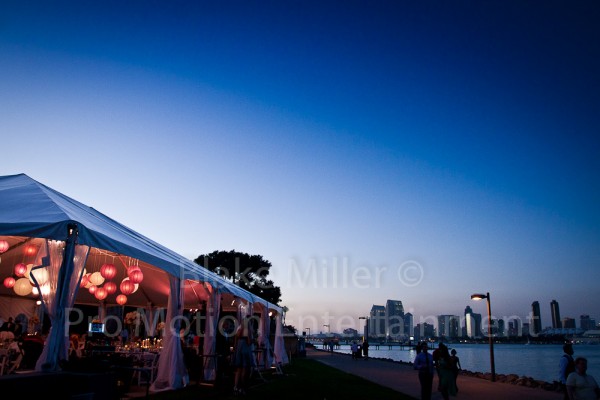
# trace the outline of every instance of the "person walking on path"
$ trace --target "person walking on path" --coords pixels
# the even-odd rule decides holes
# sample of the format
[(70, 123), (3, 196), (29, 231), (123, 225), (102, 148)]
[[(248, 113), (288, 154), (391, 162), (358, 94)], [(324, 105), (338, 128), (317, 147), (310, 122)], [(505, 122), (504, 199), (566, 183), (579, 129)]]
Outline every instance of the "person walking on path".
[(421, 389), (421, 400), (431, 400), (432, 392), (432, 386), (434, 370), (433, 359), (432, 355), (428, 353), (428, 346), (426, 342), (423, 342), (420, 347), (420, 351), (415, 358), (413, 368), (418, 371), (418, 375)]
[(352, 344), (351, 347), (352, 359), (355, 360), (357, 359), (357, 356), (358, 346), (355, 340)]
[(369, 344), (366, 338), (365, 338), (362, 345), (362, 350), (365, 360), (368, 360), (368, 356)]
[(456, 355), (457, 353), (456, 349), (452, 349), (450, 357), (451, 364), (452, 370), (454, 374), (454, 385), (456, 388), (456, 392), (458, 392), (457, 381), (457, 379), (459, 372), (462, 368), (460, 364), (460, 360), (458, 356)]
[(456, 396), (457, 391), (455, 384), (456, 377), (452, 367), (452, 361), (451, 361), (447, 346), (439, 344), (439, 354), (437, 364), (438, 368), (439, 386), (438, 390), (440, 391), (444, 400), (449, 400), (449, 396)]
[(561, 357), (559, 363), (559, 381), (561, 384), (564, 395), (564, 400), (570, 400), (569, 394), (568, 394), (566, 386), (566, 381), (569, 374), (575, 371), (575, 363), (573, 357), (574, 352), (573, 347), (571, 343), (567, 343), (563, 345), (563, 349), (564, 353)]
[(600, 398), (600, 389), (598, 384), (592, 376), (587, 374), (587, 359), (583, 357), (577, 357), (575, 360), (575, 372), (570, 373), (567, 378), (566, 385), (570, 400), (595, 400)]

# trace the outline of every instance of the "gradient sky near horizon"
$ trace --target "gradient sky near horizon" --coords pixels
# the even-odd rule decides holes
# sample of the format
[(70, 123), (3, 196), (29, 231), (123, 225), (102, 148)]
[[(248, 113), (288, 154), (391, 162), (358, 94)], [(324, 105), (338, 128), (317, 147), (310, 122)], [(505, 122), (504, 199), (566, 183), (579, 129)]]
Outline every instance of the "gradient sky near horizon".
[(542, 305), (542, 326), (550, 325), (550, 300), (558, 300), (563, 318), (588, 314), (600, 321), (600, 2), (507, 1), (106, 1), (5, 1), (0, 4), (0, 176), (22, 173), (98, 210), (188, 258), (218, 250), (236, 250), (265, 257), (273, 264), (271, 278), (283, 289), (282, 303), (289, 308), (286, 323), (317, 333), (328, 323), (332, 332), (359, 325), (358, 318), (389, 299), (400, 300), (416, 319), (443, 314), (462, 315), (467, 305), (485, 315), (485, 305), (469, 300), (472, 293), (490, 291), (494, 316), (527, 316), (535, 299)]

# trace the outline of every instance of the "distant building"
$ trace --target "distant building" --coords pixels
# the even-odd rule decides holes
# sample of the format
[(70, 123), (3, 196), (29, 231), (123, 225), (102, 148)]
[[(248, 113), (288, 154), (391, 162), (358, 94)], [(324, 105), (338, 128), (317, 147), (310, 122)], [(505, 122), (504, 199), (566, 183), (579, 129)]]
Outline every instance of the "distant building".
[(552, 328), (555, 329), (562, 328), (559, 306), (558, 302), (556, 300), (552, 300), (550, 304), (551, 310), (552, 324)]
[(424, 323), (420, 323), (416, 325), (414, 335), (416, 341), (424, 340), (432, 338), (435, 336), (435, 330), (433, 325), (432, 324)]
[(566, 317), (562, 319), (562, 328), (569, 329), (575, 329), (576, 327), (576, 322), (574, 318)]
[(466, 336), (470, 338), (481, 337), (481, 314), (474, 313), (469, 305), (465, 309), (465, 326)]
[(459, 336), (460, 318), (459, 316), (451, 315), (439, 315), (438, 318), (438, 336), (441, 337), (451, 338), (455, 338)]
[(395, 300), (387, 300), (385, 309), (386, 321), (386, 332), (389, 338), (396, 340), (400, 339), (404, 337), (404, 311), (403, 306), (401, 301)]
[(507, 336), (506, 335), (506, 329), (505, 322), (503, 319), (499, 319), (495, 321), (496, 332), (496, 336), (501, 337)]
[(368, 336), (371, 337), (381, 338), (385, 338), (386, 334), (386, 322), (385, 307), (381, 305), (373, 305), (371, 309), (370, 316), (368, 324)]
[(532, 304), (532, 317), (531, 324), (530, 326), (531, 330), (530, 334), (533, 336), (536, 336), (540, 334), (542, 330), (541, 315), (540, 310), (540, 306), (538, 301), (534, 301)]
[(508, 324), (508, 331), (507, 333), (509, 337), (517, 337), (521, 336), (521, 323), (520, 319), (515, 318), (515, 319), (510, 320)]
[(580, 328), (585, 331), (588, 330), (593, 330), (597, 329), (596, 323), (595, 319), (590, 318), (589, 315), (581, 315), (580, 318)]
[(531, 334), (530, 327), (530, 323), (526, 322), (525, 321), (522, 325), (522, 329), (521, 336), (528, 336)]
[(413, 315), (410, 313), (406, 313), (404, 316), (404, 332), (405, 336), (410, 337), (414, 337), (414, 327), (413, 323), (414, 323), (413, 319)]

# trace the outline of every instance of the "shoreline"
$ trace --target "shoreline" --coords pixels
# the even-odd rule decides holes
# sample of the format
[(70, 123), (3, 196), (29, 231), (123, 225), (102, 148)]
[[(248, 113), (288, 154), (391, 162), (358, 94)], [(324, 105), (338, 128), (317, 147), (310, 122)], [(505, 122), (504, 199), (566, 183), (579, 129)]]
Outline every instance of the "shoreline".
[[(562, 388), (561, 383), (557, 381), (549, 382), (535, 379), (524, 375), (520, 376), (516, 374), (496, 374), (496, 378), (495, 382), (500, 383), (526, 387), (534, 389), (543, 390), (553, 392), (562, 393)], [(459, 375), (467, 376), (489, 381), (491, 382), (491, 372), (479, 372), (461, 369)], [(390, 358), (372, 357), (368, 357), (370, 359), (388, 362), (412, 367), (413, 363), (411, 362), (394, 360)], [(336, 354), (351, 357), (351, 354), (339, 352), (333, 352)], [(315, 348), (315, 350), (326, 353), (330, 352), (322, 349)]]

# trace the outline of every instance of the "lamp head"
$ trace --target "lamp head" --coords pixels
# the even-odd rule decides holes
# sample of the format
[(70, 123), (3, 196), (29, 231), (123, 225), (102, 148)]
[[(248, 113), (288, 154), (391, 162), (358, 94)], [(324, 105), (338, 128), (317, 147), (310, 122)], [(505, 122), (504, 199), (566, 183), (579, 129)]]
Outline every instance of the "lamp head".
[(472, 294), (471, 297), (472, 300), (479, 300), (486, 299), (488, 296), (484, 294)]

